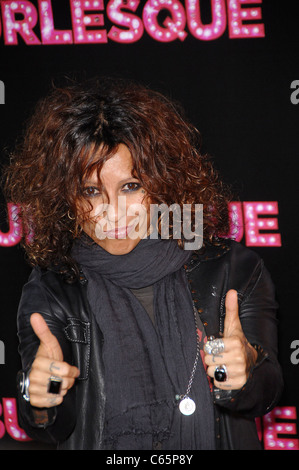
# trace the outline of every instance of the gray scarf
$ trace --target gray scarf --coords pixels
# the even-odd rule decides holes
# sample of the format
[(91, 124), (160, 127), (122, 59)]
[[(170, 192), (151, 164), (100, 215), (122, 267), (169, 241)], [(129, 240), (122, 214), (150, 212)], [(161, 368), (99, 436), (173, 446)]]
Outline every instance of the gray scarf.
[[(176, 450), (185, 449), (214, 449), (213, 404), (207, 377), (201, 360), (199, 360), (189, 396), (196, 402), (196, 412), (190, 416), (185, 416), (180, 413), (175, 396), (185, 394), (188, 385), (196, 354), (196, 332), (192, 300), (183, 266), (189, 260), (191, 252), (180, 249), (175, 241), (144, 239), (128, 254), (116, 256), (110, 254), (86, 237), (82, 237), (74, 246), (73, 255), (81, 267), (88, 281), (88, 297), (94, 317), (104, 336), (103, 356), (105, 368), (105, 385), (106, 399), (105, 422), (105, 448), (119, 450), (151, 449), (156, 445), (162, 449)], [(142, 306), (130, 289), (137, 289), (153, 285), (155, 326)]]

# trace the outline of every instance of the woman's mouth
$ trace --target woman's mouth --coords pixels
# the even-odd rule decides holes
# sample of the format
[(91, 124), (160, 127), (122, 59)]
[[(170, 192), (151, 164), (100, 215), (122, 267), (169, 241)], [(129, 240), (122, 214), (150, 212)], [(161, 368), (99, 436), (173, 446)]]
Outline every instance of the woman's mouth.
[(106, 231), (103, 233), (105, 234), (107, 238), (116, 239), (122, 239), (127, 238), (128, 235), (131, 231), (133, 227), (134, 226), (126, 226), (122, 227), (115, 227), (114, 229)]

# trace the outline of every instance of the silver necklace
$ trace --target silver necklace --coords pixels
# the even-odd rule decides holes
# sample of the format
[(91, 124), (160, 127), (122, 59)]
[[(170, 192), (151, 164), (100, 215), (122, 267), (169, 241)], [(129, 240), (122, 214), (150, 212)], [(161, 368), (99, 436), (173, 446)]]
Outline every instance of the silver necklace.
[(186, 392), (184, 395), (176, 395), (175, 397), (176, 401), (179, 401), (179, 409), (182, 414), (187, 416), (191, 415), (195, 412), (196, 406), (194, 400), (189, 397), (189, 395), (197, 367), (198, 362), (200, 354), (200, 344), (198, 331), (197, 318), (197, 314), (194, 304), (193, 306), (193, 310), (195, 322), (196, 336), (197, 340), (196, 341), (196, 355), (194, 363), (188, 384)]

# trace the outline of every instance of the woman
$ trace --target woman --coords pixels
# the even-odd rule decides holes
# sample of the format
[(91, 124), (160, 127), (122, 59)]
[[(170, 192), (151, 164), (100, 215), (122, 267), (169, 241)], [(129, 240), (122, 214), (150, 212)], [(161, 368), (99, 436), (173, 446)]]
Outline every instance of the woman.
[[(282, 385), (280, 368), (276, 358), (276, 306), (271, 279), (258, 256), (238, 243), (219, 237), (229, 231), (228, 204), (229, 196), (207, 157), (200, 154), (198, 133), (172, 102), (159, 94), (135, 83), (99, 80), (95, 82), (53, 90), (38, 106), (29, 124), (23, 141), (13, 158), (7, 176), (7, 198), (19, 205), (25, 236), (24, 246), (33, 270), (28, 283), (24, 287), (18, 314), (18, 330), (23, 369), (20, 375), (20, 407), (21, 425), (32, 438), (54, 443), (64, 449), (260, 449), (254, 418), (271, 410), (278, 401)], [(164, 213), (154, 220), (152, 208), (175, 206), (179, 214), (169, 211), (168, 237), (162, 230)], [(202, 243), (194, 250), (186, 243), (191, 234), (198, 235)], [(196, 220), (198, 204), (203, 208), (201, 230)], [(187, 232), (183, 212), (189, 208), (189, 223)]]

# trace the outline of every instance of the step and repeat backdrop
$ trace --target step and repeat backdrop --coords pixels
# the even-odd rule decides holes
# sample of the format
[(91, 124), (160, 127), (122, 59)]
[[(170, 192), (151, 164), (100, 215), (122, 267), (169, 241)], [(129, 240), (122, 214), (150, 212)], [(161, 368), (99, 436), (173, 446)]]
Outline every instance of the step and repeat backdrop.
[[(101, 76), (132, 78), (166, 94), (183, 104), (188, 117), (201, 131), (204, 152), (209, 154), (225, 182), (230, 184), (235, 196), (230, 208), (234, 227), (231, 236), (257, 252), (263, 257), (275, 283), (279, 310), (279, 356), (284, 375), (285, 387), (279, 405), (267, 415), (256, 420), (263, 449), (298, 450), (299, 378), (298, 244), (298, 138), (299, 120), (298, 13), (297, 0), (67, 0), (0, 0), (0, 103), (1, 126), (0, 130), (1, 166), (7, 163), (9, 153), (22, 132), (24, 123), (30, 115), (37, 100), (48, 91), (52, 84), (62, 84), (66, 78), (79, 79)], [(20, 367), (16, 329), (16, 314), (22, 288), (31, 272), (20, 246), (21, 230), (16, 217), (17, 209), (0, 195), (0, 449), (44, 449), (48, 447), (29, 439), (19, 425), (16, 403), (16, 374)]]

